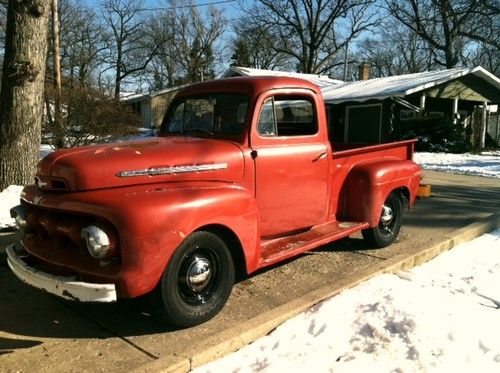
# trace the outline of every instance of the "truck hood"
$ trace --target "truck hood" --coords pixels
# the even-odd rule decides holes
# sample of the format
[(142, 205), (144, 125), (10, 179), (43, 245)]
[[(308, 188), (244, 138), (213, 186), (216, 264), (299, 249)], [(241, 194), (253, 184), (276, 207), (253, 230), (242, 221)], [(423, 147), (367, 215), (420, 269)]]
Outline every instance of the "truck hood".
[(50, 154), (39, 162), (36, 180), (39, 188), (43, 190), (79, 191), (141, 184), (177, 181), (214, 181), (237, 182), (242, 179), (244, 170), (242, 150), (235, 144), (228, 141), (202, 138), (186, 137), (158, 137), (142, 140), (62, 150)]

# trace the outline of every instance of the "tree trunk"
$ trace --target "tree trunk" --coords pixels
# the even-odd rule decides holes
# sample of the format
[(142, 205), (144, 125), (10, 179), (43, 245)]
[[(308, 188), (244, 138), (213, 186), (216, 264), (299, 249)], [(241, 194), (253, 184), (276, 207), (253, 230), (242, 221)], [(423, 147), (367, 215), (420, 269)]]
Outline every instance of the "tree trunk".
[(44, 79), (45, 75), (47, 44), (48, 24), (50, 9), (50, 0), (9, 0), (8, 6), (5, 53), (4, 58), (2, 82), (0, 97), (0, 191), (12, 184), (24, 185), (33, 182), (39, 155), (39, 151), (43, 113)]

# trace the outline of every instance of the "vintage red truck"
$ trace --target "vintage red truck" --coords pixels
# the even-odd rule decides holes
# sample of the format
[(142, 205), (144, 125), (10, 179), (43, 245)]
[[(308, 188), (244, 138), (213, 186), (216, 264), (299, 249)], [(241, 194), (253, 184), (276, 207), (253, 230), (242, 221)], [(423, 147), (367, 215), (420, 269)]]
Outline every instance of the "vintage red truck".
[(71, 300), (106, 302), (150, 294), (158, 311), (170, 323), (184, 327), (199, 324), (211, 318), (221, 310), (230, 295), (237, 271), (247, 274), (360, 231), (373, 246), (382, 247), (392, 244), (400, 230), (403, 208), (414, 204), (421, 176), (420, 167), (412, 161), (414, 140), (368, 146), (330, 143), (325, 106), (320, 89), (309, 81), (283, 77), (227, 78), (204, 82), (182, 89), (169, 107), (158, 136), (140, 140), (56, 151), (39, 162), (35, 184), (24, 188), (20, 205), (10, 211), (24, 233), (21, 241), (7, 249), (9, 266), (20, 279), (33, 286)]

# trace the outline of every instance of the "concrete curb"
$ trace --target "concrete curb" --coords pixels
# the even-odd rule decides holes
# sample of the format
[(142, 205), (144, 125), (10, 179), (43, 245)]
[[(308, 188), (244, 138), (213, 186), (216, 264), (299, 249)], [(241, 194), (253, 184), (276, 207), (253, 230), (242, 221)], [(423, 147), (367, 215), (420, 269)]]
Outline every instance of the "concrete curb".
[(259, 338), (268, 334), (282, 323), (323, 300), (335, 295), (346, 289), (353, 287), (377, 275), (385, 273), (394, 273), (401, 270), (408, 270), (415, 266), (422, 264), (461, 243), (471, 240), (500, 226), (500, 214), (494, 214), (482, 220), (469, 225), (444, 236), (439, 242), (428, 248), (423, 250), (416, 248), (410, 252), (388, 259), (347, 276), (332, 278), (332, 283), (294, 300), (275, 308), (224, 331), (216, 334), (209, 338), (196, 350), (182, 350), (137, 368), (132, 371), (136, 373), (151, 372), (188, 372), (193, 369), (237, 350)]

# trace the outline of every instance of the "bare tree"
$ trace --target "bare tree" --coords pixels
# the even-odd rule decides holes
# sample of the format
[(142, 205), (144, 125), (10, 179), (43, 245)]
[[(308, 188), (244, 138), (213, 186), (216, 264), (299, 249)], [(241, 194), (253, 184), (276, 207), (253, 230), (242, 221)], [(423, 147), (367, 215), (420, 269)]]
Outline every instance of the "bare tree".
[(142, 9), (143, 1), (137, 0), (105, 0), (103, 7), (105, 15), (105, 24), (111, 31), (109, 63), (115, 77), (114, 82), (114, 98), (119, 99), (122, 82), (127, 78), (137, 73), (144, 71), (155, 55), (160, 47), (165, 41), (163, 35), (150, 33), (146, 26), (147, 23), (141, 11)]
[(61, 4), (60, 8), (61, 40), (61, 62), (63, 74), (67, 85), (71, 86), (77, 84), (89, 88), (96, 79), (97, 69), (103, 69), (105, 51), (108, 51), (109, 43), (109, 33), (107, 33), (94, 10), (80, 6), (76, 0), (60, 0)]
[[(79, 5), (77, 1), (67, 0), (59, 0), (59, 23), (53, 16), (51, 37), (49, 43), (45, 92), (45, 106), (44, 135), (49, 136), (45, 139), (57, 148), (61, 148), (72, 144), (69, 140), (68, 136), (71, 131), (69, 124), (75, 122), (70, 119), (74, 113), (75, 105), (79, 106), (75, 99), (78, 94), (84, 91), (91, 96), (95, 96), (93, 75), (98, 67), (104, 68), (103, 52), (106, 46), (105, 40), (106, 34), (93, 11)], [(60, 56), (60, 84), (57, 83), (57, 56)], [(57, 28), (59, 28), (60, 51), (59, 54), (56, 47), (57, 37)], [(52, 0), (53, 4), (57, 0)], [(76, 93), (71, 92), (76, 89)]]
[(152, 24), (152, 29), (158, 34), (164, 35), (168, 41), (160, 46), (154, 59), (155, 86), (170, 86), (189, 83), (215, 77), (215, 70), (219, 53), (219, 43), (227, 23), (221, 11), (214, 7), (209, 7), (207, 11), (203, 11), (191, 1), (186, 1), (184, 6), (173, 6), (177, 3), (172, 3), (172, 7), (162, 12)]
[(70, 147), (114, 141), (118, 137), (133, 134), (137, 134), (137, 129), (140, 124), (140, 118), (131, 108), (109, 96), (87, 87), (81, 86), (75, 86), (64, 90), (65, 101), (67, 105), (71, 110), (71, 114), (66, 117), (66, 144)]
[(254, 17), (261, 25), (271, 27), (279, 38), (279, 45), (275, 50), (286, 54), (295, 61), (297, 70), (304, 73), (326, 73), (335, 66), (344, 62), (338, 55), (344, 48), (346, 44), (354, 40), (364, 31), (368, 30), (378, 22), (375, 13), (370, 11), (370, 7), (375, 0), (256, 0), (258, 6), (248, 11), (249, 15)]
[(391, 15), (426, 42), (434, 53), (434, 61), (439, 65), (451, 68), (459, 64), (464, 59), (464, 55), (470, 47), (470, 41), (500, 49), (500, 42), (498, 38), (500, 31), (500, 12), (497, 3), (484, 0), (386, 0), (386, 6)]
[(292, 65), (290, 56), (280, 51), (282, 44), (282, 40), (274, 33), (272, 25), (264, 25), (257, 22), (250, 15), (237, 21), (233, 26), (234, 31), (236, 36), (232, 40), (231, 44), (233, 52), (232, 60), (234, 65), (262, 69), (290, 69)]
[(500, 75), (500, 50), (492, 46), (482, 44), (477, 47), (471, 54), (467, 56), (467, 65), (477, 66), (480, 65), (487, 69), (489, 71), (498, 76)]
[(428, 70), (432, 67), (432, 53), (425, 42), (414, 33), (408, 31), (404, 26), (386, 19), (376, 30), (374, 37), (367, 37), (358, 43), (358, 52), (354, 62), (369, 61), (372, 66), (372, 77), (379, 77), (415, 73)]
[(27, 184), (32, 182), (39, 156), (39, 148), (41, 136), (41, 127), (43, 115), (43, 92), (47, 52), (47, 46), (48, 24), (50, 12), (50, 0), (39, 0), (23, 1), (9, 0), (8, 5), (5, 51), (0, 99), (0, 191), (12, 184)]
[(176, 85), (179, 79), (180, 69), (176, 49), (174, 42), (176, 30), (175, 29), (175, 18), (168, 12), (163, 12), (161, 16), (152, 18), (150, 22), (150, 26), (153, 33), (165, 35), (163, 36), (169, 41), (161, 45), (148, 68), (148, 72), (151, 77), (150, 88), (153, 90), (160, 90), (168, 87), (172, 87)]

